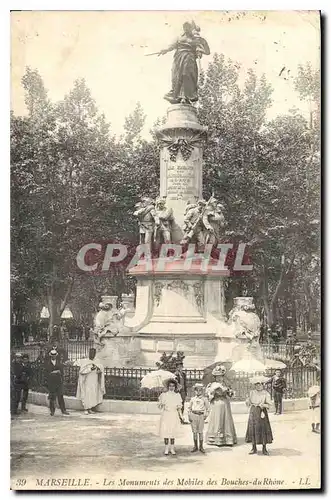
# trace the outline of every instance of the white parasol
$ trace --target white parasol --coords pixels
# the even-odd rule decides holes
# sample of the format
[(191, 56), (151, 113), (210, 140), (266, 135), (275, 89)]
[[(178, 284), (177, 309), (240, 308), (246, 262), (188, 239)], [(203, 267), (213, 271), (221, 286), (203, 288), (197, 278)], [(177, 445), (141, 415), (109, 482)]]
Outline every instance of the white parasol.
[(142, 378), (141, 383), (141, 388), (154, 389), (156, 389), (164, 387), (166, 381), (170, 379), (174, 379), (175, 375), (169, 371), (163, 370), (156, 370), (150, 372)]
[(258, 375), (260, 376), (254, 376), (254, 377), (250, 379), (250, 383), (253, 384), (259, 383), (263, 384), (269, 381), (270, 380), (269, 378), (262, 375)]
[(233, 364), (231, 368), (231, 371), (239, 372), (243, 372), (247, 373), (252, 374), (260, 372), (264, 372), (266, 368), (264, 364), (259, 361), (255, 359), (243, 359)]
[(264, 362), (265, 368), (268, 369), (284, 369), (286, 368), (286, 364), (281, 361), (274, 359), (265, 359)]
[(320, 386), (314, 385), (316, 386), (311, 386), (308, 390), (308, 395), (311, 399), (313, 397), (320, 392)]

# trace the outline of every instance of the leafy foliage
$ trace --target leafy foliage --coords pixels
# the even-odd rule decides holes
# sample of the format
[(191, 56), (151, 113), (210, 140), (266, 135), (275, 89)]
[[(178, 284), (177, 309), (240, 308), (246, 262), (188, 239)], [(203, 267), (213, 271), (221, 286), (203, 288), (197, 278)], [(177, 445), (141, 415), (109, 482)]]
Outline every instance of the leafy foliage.
[[(112, 135), (110, 126), (100, 112), (83, 79), (77, 80), (72, 89), (60, 102), (51, 103), (38, 71), (28, 68), (21, 82), (26, 92), (27, 117), (11, 116), (12, 305), (17, 319), (34, 303), (48, 305), (51, 314), (50, 327), (59, 321), (61, 312), (68, 303), (77, 318), (86, 323), (90, 320), (103, 293), (120, 295), (134, 290), (134, 281), (126, 276), (124, 267), (111, 268), (106, 276), (78, 275), (75, 258), (80, 247), (89, 242), (121, 241), (131, 246), (137, 244), (138, 232), (133, 213), (135, 203), (143, 196), (157, 197), (159, 190), (159, 152), (155, 134), (149, 142), (140, 137), (146, 116), (139, 103), (125, 121), (123, 136), (118, 140)], [(208, 198), (212, 192), (224, 203), (228, 240), (249, 242), (254, 265), (252, 275), (229, 280), (225, 286), (229, 309), (232, 297), (244, 294), (253, 295), (265, 322), (270, 326), (280, 322), (286, 327), (298, 317), (299, 326), (314, 328), (319, 325), (320, 293), (320, 261), (319, 248), (320, 218), (319, 199), (320, 131), (319, 76), (309, 65), (299, 66), (295, 86), (301, 100), (307, 103), (309, 111), (308, 120), (296, 110), (268, 122), (265, 115), (272, 102), (272, 89), (263, 75), (260, 79), (252, 70), (248, 71), (244, 85), (240, 85), (238, 64), (216, 54), (205, 73), (200, 75), (199, 121), (209, 129), (208, 140), (204, 152), (204, 196)]]

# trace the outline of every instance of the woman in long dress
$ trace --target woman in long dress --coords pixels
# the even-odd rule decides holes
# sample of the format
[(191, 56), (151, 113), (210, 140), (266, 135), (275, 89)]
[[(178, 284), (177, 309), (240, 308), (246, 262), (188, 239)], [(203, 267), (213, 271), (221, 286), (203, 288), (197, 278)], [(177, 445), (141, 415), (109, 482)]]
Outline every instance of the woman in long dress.
[(233, 393), (225, 376), (226, 370), (224, 366), (218, 365), (213, 369), (212, 374), (215, 378), (215, 382), (209, 385), (206, 390), (210, 403), (209, 423), (206, 437), (208, 444), (219, 446), (232, 446), (237, 443), (237, 439), (230, 403), (230, 398), (232, 397)]
[(175, 439), (180, 433), (181, 428), (180, 423), (182, 418), (181, 415), (182, 399), (179, 393), (177, 392), (178, 384), (174, 378), (167, 381), (167, 390), (160, 395), (158, 405), (161, 410), (161, 415), (160, 419), (159, 432), (160, 437), (164, 439), (165, 449), (164, 454), (169, 456), (169, 441), (170, 443), (170, 452), (172, 455), (176, 455), (175, 446)]
[(104, 369), (101, 363), (95, 360), (96, 353), (96, 349), (91, 348), (89, 352), (89, 358), (81, 361), (78, 382), (76, 397), (81, 400), (86, 414), (89, 414), (96, 410), (97, 406), (102, 403), (105, 392)]
[(171, 51), (175, 50), (172, 71), (172, 89), (163, 97), (172, 104), (179, 103), (190, 103), (198, 101), (197, 87), (198, 89), (198, 68), (196, 60), (201, 58), (203, 54), (210, 55), (210, 50), (207, 41), (199, 35), (200, 29), (194, 23), (184, 22), (183, 29), (184, 33), (172, 44), (167, 49), (161, 50), (159, 54), (163, 55)]
[(269, 454), (266, 447), (267, 444), (272, 443), (273, 437), (268, 415), (268, 410), (272, 404), (270, 394), (263, 388), (262, 379), (256, 378), (251, 381), (254, 385), (254, 389), (250, 392), (249, 397), (246, 401), (247, 406), (249, 406), (250, 410), (245, 441), (248, 443), (252, 443), (252, 448), (249, 454), (257, 454), (257, 445), (262, 445), (262, 452), (265, 456)]

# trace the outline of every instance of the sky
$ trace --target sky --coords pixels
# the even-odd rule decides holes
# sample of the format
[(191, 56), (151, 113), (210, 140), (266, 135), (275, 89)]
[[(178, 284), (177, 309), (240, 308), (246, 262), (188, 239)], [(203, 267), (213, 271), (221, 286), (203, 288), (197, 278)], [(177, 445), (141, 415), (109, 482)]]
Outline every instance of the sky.
[[(253, 68), (259, 76), (264, 73), (274, 89), (272, 107), (267, 115), (270, 119), (279, 114), (287, 113), (289, 109), (295, 106), (307, 113), (306, 105), (302, 104), (293, 88), (293, 79), (297, 72), (298, 65), (309, 61), (315, 69), (319, 68), (320, 48), (319, 15), (313, 11), (248, 11), (244, 12), (226, 11), (136, 11), (25, 11), (11, 13), (11, 106), (16, 114), (25, 114), (24, 93), (20, 82), (27, 66), (37, 69), (42, 77), (51, 100), (60, 100), (69, 92), (76, 78), (84, 78), (100, 111), (104, 113), (114, 133), (119, 136), (123, 131), (124, 118), (134, 110), (136, 103), (140, 102), (147, 116), (144, 135), (148, 136), (148, 132), (157, 118), (165, 115), (169, 104), (162, 97), (170, 89), (173, 52), (161, 57), (145, 55), (167, 47), (182, 31), (182, 25), (184, 21), (193, 19), (200, 26), (202, 35), (207, 39), (212, 53), (221, 53), (241, 65), (240, 78), (243, 82), (248, 69)], [(203, 56), (202, 63), (203, 70), (207, 68), (212, 56)], [(279, 77), (280, 70), (286, 68)]]

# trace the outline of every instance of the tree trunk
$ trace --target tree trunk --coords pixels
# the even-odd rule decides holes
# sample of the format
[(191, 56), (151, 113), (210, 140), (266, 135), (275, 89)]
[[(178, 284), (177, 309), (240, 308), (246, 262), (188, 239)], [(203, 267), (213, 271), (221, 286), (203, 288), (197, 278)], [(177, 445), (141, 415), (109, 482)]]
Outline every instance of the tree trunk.
[(47, 295), (47, 300), (49, 315), (49, 336), (51, 337), (53, 333), (53, 329), (55, 325), (59, 326), (60, 327), (61, 316), (60, 311), (60, 301), (62, 300), (55, 296), (55, 294), (51, 292), (51, 293)]
[(262, 297), (263, 304), (267, 327), (271, 327), (273, 324), (273, 313), (272, 309), (269, 305), (268, 279), (268, 272), (264, 256), (263, 257), (263, 273), (261, 281)]
[[(69, 282), (63, 298), (62, 297), (63, 293), (63, 289), (57, 289), (56, 284), (56, 268), (54, 265), (53, 272), (53, 279), (51, 284), (47, 292), (47, 301), (49, 313), (49, 336), (52, 336), (54, 326), (60, 327), (61, 320), (61, 316), (65, 308), (70, 296), (74, 280), (71, 276), (69, 279)], [(59, 328), (59, 335), (61, 335), (60, 330)]]
[(287, 268), (286, 265), (284, 256), (282, 256), (282, 266), (280, 276), (274, 293), (271, 301), (270, 308), (272, 312), (273, 320), (275, 316), (275, 311), (278, 299), (279, 296), (286, 282), (288, 275), (291, 270), (294, 260), (295, 256), (293, 255)]

